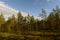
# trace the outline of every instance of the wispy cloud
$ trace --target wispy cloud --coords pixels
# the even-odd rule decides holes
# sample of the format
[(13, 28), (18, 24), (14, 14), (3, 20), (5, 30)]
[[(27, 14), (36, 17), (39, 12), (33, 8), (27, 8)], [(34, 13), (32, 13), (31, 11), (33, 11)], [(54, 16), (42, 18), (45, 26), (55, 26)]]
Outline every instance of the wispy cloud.
[[(8, 19), (8, 17), (12, 16), (14, 14), (16, 18), (17, 16), (18, 11), (11, 7), (7, 4), (3, 2), (0, 2), (0, 12), (2, 12), (3, 13), (5, 18)], [(19, 12), (21, 12), (23, 17), (27, 16), (29, 14), (21, 11)], [(37, 2), (40, 0), (36, 1), (38, 0), (35, 0), (35, 3), (39, 3)], [(35, 19), (43, 19), (41, 18), (35, 17), (37, 18)]]
[(7, 4), (3, 3), (5, 2), (0, 2), (0, 7), (4, 8), (6, 10), (11, 10), (16, 12), (18, 11), (12, 8)]
[(40, 0), (34, 0), (34, 5), (37, 5), (38, 4)]
[[(40, 0), (34, 0), (34, 5), (36, 5), (40, 3), (42, 1)], [(49, 2), (52, 0), (43, 0)]]
[(1, 12), (6, 16), (4, 17), (10, 16), (15, 13), (17, 13), (17, 10), (14, 9), (10, 7), (6, 4), (4, 2), (0, 2), (0, 12)]
[[(54, 2), (57, 1), (55, 0), (45, 0), (48, 2), (52, 2), (50, 1)], [(60, 0), (57, 0), (58, 1)]]
[[(2, 12), (5, 16), (5, 18), (9, 18), (8, 17), (13, 15), (13, 13), (16, 17), (18, 15), (16, 14), (20, 11), (14, 9), (14, 8), (11, 7), (7, 4), (3, 2), (0, 2), (0, 12)], [(23, 16), (24, 16), (28, 15), (23, 12), (21, 12)]]
[(47, 0), (45, 1), (50, 2), (52, 0)]

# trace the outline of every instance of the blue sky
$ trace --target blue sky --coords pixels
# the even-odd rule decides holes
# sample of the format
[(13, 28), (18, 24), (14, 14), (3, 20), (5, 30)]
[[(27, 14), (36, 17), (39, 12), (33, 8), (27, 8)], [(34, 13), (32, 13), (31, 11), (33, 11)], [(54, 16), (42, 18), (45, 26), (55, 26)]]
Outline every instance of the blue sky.
[(52, 12), (52, 9), (56, 7), (57, 4), (60, 8), (60, 0), (0, 0), (1, 1), (8, 5), (9, 6), (19, 11), (21, 11), (31, 14), (29, 15), (39, 16), (40, 12), (41, 14), (41, 10), (42, 8), (46, 9), (47, 15), (51, 10)]

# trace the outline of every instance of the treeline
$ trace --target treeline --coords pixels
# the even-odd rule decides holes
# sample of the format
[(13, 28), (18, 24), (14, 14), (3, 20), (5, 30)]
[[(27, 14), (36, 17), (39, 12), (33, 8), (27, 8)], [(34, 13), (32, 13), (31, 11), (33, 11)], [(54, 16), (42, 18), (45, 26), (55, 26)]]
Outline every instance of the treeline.
[(29, 14), (25, 17), (24, 18), (21, 13), (20, 11), (17, 15), (17, 19), (14, 14), (13, 16), (12, 14), (11, 18), (10, 16), (7, 21), (5, 19), (3, 13), (1, 13), (0, 18), (0, 32), (6, 32), (11, 33), (15, 33), (28, 32), (35, 32), (46, 31), (50, 31), (59, 32), (60, 30), (60, 9), (57, 5), (57, 7), (52, 9), (54, 10), (51, 12), (50, 13), (47, 17), (47, 13), (46, 12), (43, 8), (42, 11), (42, 15), (41, 15), (43, 19), (41, 20), (35, 19), (34, 16), (30, 16)]

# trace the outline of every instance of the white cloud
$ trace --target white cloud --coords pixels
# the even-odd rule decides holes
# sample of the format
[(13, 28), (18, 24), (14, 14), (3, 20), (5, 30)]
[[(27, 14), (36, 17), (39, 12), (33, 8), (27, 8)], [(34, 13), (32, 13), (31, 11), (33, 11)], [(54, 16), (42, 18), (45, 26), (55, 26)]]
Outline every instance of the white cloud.
[(35, 17), (35, 19), (42, 20), (44, 18), (39, 17)]
[[(18, 12), (20, 12), (12, 8), (3, 2), (0, 2), (0, 13), (1, 11), (4, 15), (6, 19), (14, 14), (16, 17)], [(27, 16), (28, 14), (24, 12), (20, 11), (22, 13), (23, 17)], [(35, 17), (37, 19), (41, 19), (43, 18)], [(37, 1), (36, 4), (39, 0), (38, 1), (36, 0), (34, 1)]]
[(0, 7), (4, 8), (6, 10), (12, 11), (11, 10), (16, 12), (18, 11), (10, 7), (6, 4), (4, 2), (0, 2)]
[[(11, 17), (14, 13), (15, 16), (17, 16), (17, 13), (20, 12), (12, 8), (3, 2), (0, 2), (0, 12), (2, 12), (5, 16), (6, 20), (10, 15)], [(27, 14), (23, 12), (21, 12), (23, 16), (27, 16)]]
[(6, 4), (4, 2), (0, 2), (0, 4)]

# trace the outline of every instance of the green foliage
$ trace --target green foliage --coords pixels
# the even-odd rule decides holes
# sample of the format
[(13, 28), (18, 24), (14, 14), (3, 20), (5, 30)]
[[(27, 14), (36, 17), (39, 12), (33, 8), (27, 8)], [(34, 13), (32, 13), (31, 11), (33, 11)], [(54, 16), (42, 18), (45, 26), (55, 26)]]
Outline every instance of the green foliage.
[(20, 24), (23, 20), (23, 17), (20, 11), (17, 15), (18, 17), (17, 16), (17, 20)]
[(42, 18), (45, 19), (46, 19), (47, 15), (46, 14), (46, 10), (44, 9), (42, 9)]
[[(54, 8), (52, 12), (50, 12), (50, 14), (48, 15), (48, 18), (46, 14), (46, 12), (45, 9), (42, 9), (42, 15), (41, 15), (43, 19), (42, 20), (37, 20), (34, 18), (34, 16), (31, 16), (29, 14), (25, 17), (22, 16), (21, 12), (20, 12), (17, 14), (17, 17), (15, 17), (15, 15), (13, 15), (12, 16), (8, 18), (8, 20), (6, 22), (3, 13), (1, 13), (1, 15), (0, 15), (0, 31), (1, 33), (0, 33), (0, 36), (2, 36), (2, 37), (7, 37), (9, 39), (9, 38), (14, 38), (13, 40), (16, 40), (19, 39), (19, 40), (22, 39), (22, 40), (39, 40), (40, 39), (40, 40), (51, 40), (52, 39), (53, 40), (56, 37), (57, 40), (58, 40), (58, 37), (56, 37), (57, 35), (60, 35), (60, 8), (57, 5), (55, 9)], [(48, 37), (50, 35), (50, 37)], [(51, 37), (51, 35), (53, 36)], [(3, 35), (3, 34), (5, 34)], [(15, 38), (17, 38), (15, 39)], [(27, 39), (27, 38), (29, 38)], [(47, 36), (46, 35), (47, 35)], [(41, 37), (40, 37), (41, 36)], [(55, 37), (54, 36), (55, 36)], [(47, 38), (47, 39), (46, 39)]]
[(0, 16), (0, 24), (4, 24), (5, 23), (5, 19), (3, 13), (1, 13)]

